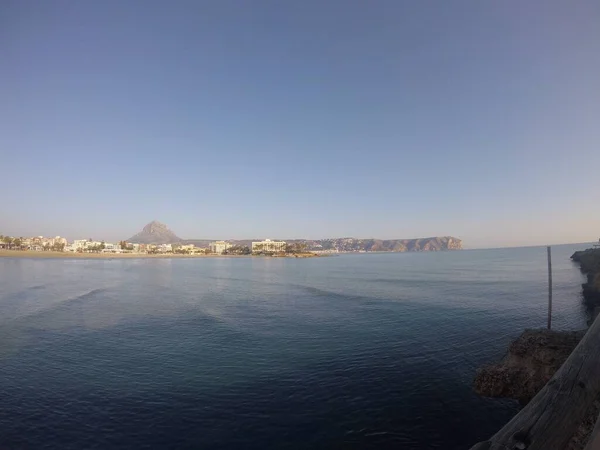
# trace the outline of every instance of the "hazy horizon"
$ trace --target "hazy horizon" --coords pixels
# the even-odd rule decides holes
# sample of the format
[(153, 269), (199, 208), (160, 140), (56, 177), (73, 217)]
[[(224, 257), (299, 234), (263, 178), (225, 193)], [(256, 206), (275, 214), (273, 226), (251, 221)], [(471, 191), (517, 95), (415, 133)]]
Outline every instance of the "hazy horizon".
[[(250, 236), (234, 237), (218, 236), (214, 237), (196, 236), (181, 236), (176, 231), (169, 227), (167, 223), (156, 220), (166, 226), (178, 237), (184, 241), (203, 240), (215, 241), (218, 240), (250, 240), (267, 239), (278, 240), (276, 239), (289, 240), (303, 239), (312, 240), (319, 240), (333, 238), (377, 239), (386, 240), (430, 238), (448, 236), (462, 240), (463, 248), (465, 250), (504, 248), (519, 247), (533, 247), (551, 245), (560, 245), (591, 244), (596, 243), (599, 239), (592, 239), (573, 242), (549, 242), (523, 243), (514, 245), (480, 246), (476, 245), (474, 246), (460, 237), (446, 234), (445, 235), (401, 236), (390, 237), (337, 235), (312, 237), (300, 236), (287, 236), (283, 235), (275, 236)], [(77, 236), (69, 236), (58, 233), (52, 233), (42, 236), (49, 237), (59, 236), (67, 238), (70, 241), (77, 239), (86, 239), (90, 238), (97, 241), (117, 242), (122, 240), (126, 240), (141, 231), (142, 227), (127, 237), (118, 236), (111, 239), (100, 236), (94, 236), (82, 234)], [(26, 235), (17, 233), (6, 233), (6, 235), (15, 236), (31, 237), (41, 235), (35, 233)], [(1, 235), (3, 230), (0, 230)]]
[(589, 0), (483, 3), (472, 0), (426, 3), (391, 0), (351, 3), (340, 0), (300, 2), (185, 1), (71, 2), (63, 0), (34, 4), (9, 0), (0, 4), (0, 56), (5, 65), (0, 73), (0, 134), (1, 164), (0, 189), (6, 193), (0, 218), (0, 233), (119, 240), (135, 235), (149, 220), (158, 219), (184, 239), (308, 238), (347, 237), (391, 239), (445, 236), (459, 237), (469, 249), (597, 241), (600, 236), (599, 194), (600, 144), (600, 3)]

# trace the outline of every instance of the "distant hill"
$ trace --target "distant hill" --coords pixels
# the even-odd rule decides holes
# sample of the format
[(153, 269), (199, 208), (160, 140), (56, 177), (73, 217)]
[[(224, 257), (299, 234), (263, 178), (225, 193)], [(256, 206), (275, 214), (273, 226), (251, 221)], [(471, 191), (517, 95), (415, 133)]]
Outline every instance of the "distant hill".
[[(285, 240), (290, 243), (304, 243), (307, 250), (327, 250), (343, 252), (400, 252), (462, 250), (462, 240), (451, 236), (410, 239), (394, 239), (390, 240), (346, 238), (334, 238), (314, 240), (299, 239)], [(188, 244), (193, 244), (199, 247), (206, 247), (214, 240), (200, 239), (182, 239), (177, 236), (165, 225), (157, 221), (153, 221), (144, 227), (141, 232), (127, 240), (127, 242), (149, 244), (171, 244), (175, 243)], [(243, 246), (250, 246), (252, 241), (260, 241), (261, 239), (249, 240), (228, 240), (231, 244)]]
[(336, 238), (316, 240), (294, 240), (289, 242), (301, 242), (307, 244), (308, 249), (315, 250), (331, 250), (343, 252), (399, 252), (432, 251), (459, 250), (462, 249), (462, 241), (457, 238), (449, 236), (442, 237), (432, 237), (412, 239), (394, 239), (390, 240), (372, 239), (342, 238)]
[(145, 244), (169, 244), (181, 242), (183, 240), (177, 236), (165, 225), (156, 221), (152, 221), (143, 228), (141, 232), (126, 240), (127, 242)]
[[(449, 236), (442, 237), (433, 237), (413, 239), (395, 239), (391, 240), (369, 239), (345, 238), (335, 238), (315, 240), (296, 239), (290, 240), (283, 239), (289, 243), (301, 243), (306, 244), (307, 250), (328, 250), (344, 252), (404, 252), (427, 251), (435, 251), (458, 250), (462, 249), (462, 240)], [(206, 247), (212, 241), (206, 240), (192, 240), (184, 240), (183, 243), (193, 244), (200, 247)], [(252, 240), (227, 240), (235, 245), (247, 246), (251, 245)], [(254, 241), (259, 241), (263, 239), (254, 239)]]

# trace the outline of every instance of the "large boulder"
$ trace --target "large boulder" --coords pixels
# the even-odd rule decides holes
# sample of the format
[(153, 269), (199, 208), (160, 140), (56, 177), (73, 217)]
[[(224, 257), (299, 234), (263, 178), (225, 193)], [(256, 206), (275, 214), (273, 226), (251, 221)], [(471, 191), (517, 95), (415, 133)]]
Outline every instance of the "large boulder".
[(518, 399), (522, 404), (528, 403), (550, 379), (571, 353), (583, 336), (586, 331), (564, 332), (543, 329), (541, 330), (525, 330), (510, 346), (507, 354), (499, 364), (491, 365), (478, 369), (474, 382), (474, 391), (480, 395), (488, 397), (501, 397)]

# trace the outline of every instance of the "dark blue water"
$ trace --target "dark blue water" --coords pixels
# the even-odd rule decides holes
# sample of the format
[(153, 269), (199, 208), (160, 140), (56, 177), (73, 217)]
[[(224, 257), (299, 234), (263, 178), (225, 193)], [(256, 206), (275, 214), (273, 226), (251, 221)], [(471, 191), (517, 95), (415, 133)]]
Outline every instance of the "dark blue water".
[[(515, 401), (483, 399), (472, 393), (471, 384), (477, 366), (501, 358), (509, 341), (527, 327), (540, 327), (546, 324), (547, 280), (545, 247), (418, 254), (368, 254), (309, 259), (259, 258), (153, 259), (126, 260), (0, 259), (0, 449), (168, 448), (233, 449), (336, 448), (464, 449), (493, 433), (519, 409)], [(580, 299), (581, 274), (568, 258), (578, 246), (554, 246), (554, 324), (559, 329), (583, 329), (586, 318)]]

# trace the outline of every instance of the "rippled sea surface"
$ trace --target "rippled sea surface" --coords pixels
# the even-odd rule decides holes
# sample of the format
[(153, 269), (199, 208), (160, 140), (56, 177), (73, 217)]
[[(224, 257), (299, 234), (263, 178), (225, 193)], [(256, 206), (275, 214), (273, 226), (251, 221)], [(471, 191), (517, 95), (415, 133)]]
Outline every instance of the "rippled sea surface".
[[(0, 449), (175, 448), (214, 449), (334, 449), (339, 448), (464, 449), (496, 432), (519, 408), (515, 401), (477, 398), (470, 387), (477, 366), (502, 358), (508, 343), (525, 328), (546, 326), (547, 288), (546, 251), (545, 247), (436, 253), (366, 254), (307, 259), (241, 258), (101, 260), (0, 258)], [(583, 245), (553, 247), (554, 279), (554, 326), (563, 329), (585, 328), (586, 315), (580, 300), (582, 277), (568, 256)]]

